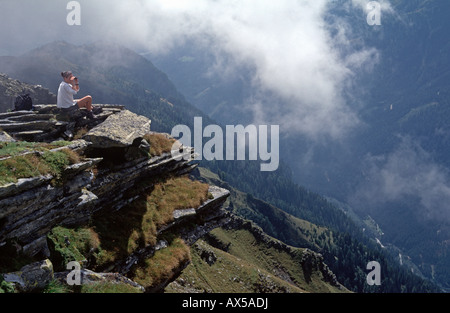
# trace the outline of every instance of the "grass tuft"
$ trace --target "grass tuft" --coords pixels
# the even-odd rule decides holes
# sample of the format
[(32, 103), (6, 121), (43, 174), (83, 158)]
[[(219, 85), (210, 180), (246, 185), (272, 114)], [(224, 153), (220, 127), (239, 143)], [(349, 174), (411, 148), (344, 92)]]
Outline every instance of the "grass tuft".
[(123, 258), (140, 248), (151, 245), (155, 245), (157, 241), (157, 230), (173, 222), (173, 212), (178, 209), (197, 208), (207, 200), (209, 185), (197, 181), (193, 181), (187, 177), (175, 177), (154, 185), (153, 189), (149, 190), (145, 196), (136, 200), (113, 214), (98, 216), (93, 220), (94, 228), (99, 237), (101, 250), (98, 255), (97, 262), (99, 266), (106, 266), (115, 260)]
[(163, 153), (167, 153), (171, 152), (172, 147), (176, 140), (165, 135), (160, 133), (151, 133), (153, 134), (148, 134), (143, 137), (150, 145), (150, 154), (152, 157), (155, 156), (159, 156), (163, 154)]
[(94, 294), (103, 293), (122, 293), (143, 293), (138, 288), (124, 283), (99, 282), (99, 283), (90, 284), (82, 285), (81, 289), (81, 293), (96, 293)]
[(170, 246), (161, 250), (157, 251), (153, 257), (145, 260), (141, 265), (136, 268), (134, 278), (135, 281), (146, 288), (150, 287), (154, 287), (174, 277), (180, 268), (186, 263), (190, 261), (190, 249), (181, 238), (175, 238)]
[(56, 148), (66, 146), (70, 144), (70, 142), (64, 141), (56, 141), (51, 143), (31, 142), (21, 141), (16, 142), (0, 142), (0, 158), (11, 157), (19, 155), (28, 152), (37, 151), (42, 152)]
[[(47, 146), (39, 146), (39, 149), (32, 150), (37, 152), (27, 154), (19, 154), (30, 150), (33, 146), (27, 144), (12, 146), (8, 145), (8, 149), (4, 150), (5, 148), (0, 149), (0, 155), (11, 157), (0, 161), (0, 185), (17, 182), (21, 178), (28, 178), (50, 174), (54, 176), (56, 182), (61, 180), (63, 171), (68, 165), (80, 162), (80, 156), (75, 152), (69, 149), (63, 149), (59, 151), (51, 151), (47, 148), (55, 148), (55, 145)], [(36, 151), (42, 151), (39, 153)]]

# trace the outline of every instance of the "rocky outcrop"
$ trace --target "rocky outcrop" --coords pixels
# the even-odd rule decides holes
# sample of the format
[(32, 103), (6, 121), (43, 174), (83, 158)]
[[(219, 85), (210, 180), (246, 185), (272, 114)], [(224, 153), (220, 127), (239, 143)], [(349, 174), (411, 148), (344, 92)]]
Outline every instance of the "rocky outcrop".
[(29, 292), (43, 290), (47, 285), (54, 277), (53, 266), (49, 259), (47, 259), (42, 261), (33, 263), (22, 267), (19, 271), (5, 274), (3, 274), (3, 278), (6, 282), (14, 284), (16, 289), (22, 292)]
[(142, 138), (146, 134), (150, 133), (150, 127), (151, 121), (147, 118), (143, 116), (139, 116), (125, 109), (124, 111), (109, 117), (101, 124), (90, 130), (84, 137), (88, 141), (92, 143), (92, 147), (99, 149), (120, 148), (124, 148), (132, 145), (136, 139)]
[[(193, 245), (197, 240), (205, 235), (213, 229), (221, 226), (227, 222), (227, 217), (229, 213), (222, 208), (223, 204), (229, 195), (229, 191), (215, 186), (210, 186), (209, 191), (211, 198), (206, 201), (200, 207), (183, 210), (190, 213), (180, 215), (180, 211), (174, 211), (173, 214), (174, 221), (159, 229), (156, 234), (161, 235), (165, 232), (170, 232), (178, 234), (181, 239), (189, 246)], [(126, 260), (117, 264), (110, 269), (118, 272), (124, 274), (129, 272), (133, 265), (144, 259), (151, 257), (155, 252), (167, 247), (167, 243), (163, 240), (158, 242), (155, 246), (148, 246), (143, 248), (129, 256)], [(161, 290), (167, 285), (163, 284), (158, 286), (153, 286), (152, 291)], [(180, 271), (185, 268), (188, 264), (184, 264), (179, 270)]]
[(144, 288), (135, 282), (118, 273), (98, 273), (85, 269), (80, 269), (76, 272), (69, 271), (61, 272), (54, 272), (53, 265), (49, 259), (45, 259), (45, 260), (26, 265), (16, 272), (6, 273), (2, 275), (4, 281), (12, 285), (17, 290), (20, 292), (41, 292), (54, 280), (56, 280), (63, 285), (71, 284), (90, 285), (106, 283), (111, 284), (116, 284), (127, 285), (136, 289), (137, 292), (143, 292)]
[[(39, 258), (46, 260), (25, 266), (18, 271), (4, 274), (3, 278), (6, 282), (13, 283), (20, 292), (41, 291), (51, 280), (56, 279), (64, 283), (69, 272), (53, 273), (53, 265), (48, 259), (53, 257), (55, 252), (52, 245), (48, 245), (48, 235), (56, 226), (73, 227), (89, 225), (90, 221), (98, 215), (113, 214), (140, 198), (157, 183), (171, 177), (189, 173), (196, 167), (194, 150), (190, 147), (183, 147), (182, 151), (173, 156), (170, 152), (151, 157), (149, 153), (149, 143), (142, 138), (150, 132), (151, 121), (126, 110), (123, 106), (101, 105), (101, 116), (94, 121), (85, 117), (82, 110), (69, 112), (60, 110), (53, 105), (39, 105), (31, 112), (12, 112), (0, 114), (0, 124), (12, 136), (11, 140), (21, 140), (28, 136), (36, 141), (53, 140), (60, 138), (67, 131), (76, 132), (84, 127), (87, 131), (82, 139), (73, 140), (70, 145), (49, 150), (58, 151), (65, 148), (74, 151), (82, 157), (76, 162), (65, 168), (58, 178), (62, 183), (54, 184), (56, 177), (50, 174), (20, 179), (16, 182), (0, 186), (0, 247), (13, 244), (15, 250), (28, 257)], [(130, 285), (141, 292), (160, 292), (190, 264), (189, 257), (181, 258), (166, 275), (156, 282), (143, 287), (129, 279), (139, 265), (144, 263), (159, 251), (171, 248), (167, 239), (176, 235), (187, 246), (193, 246), (201, 238), (208, 238), (207, 234), (217, 227), (248, 230), (260, 242), (269, 247), (288, 253), (302, 268), (306, 281), (319, 272), (323, 280), (333, 286), (340, 287), (334, 275), (324, 263), (321, 255), (310, 250), (293, 248), (269, 236), (254, 224), (230, 213), (223, 206), (230, 193), (227, 189), (209, 185), (208, 198), (198, 207), (173, 210), (172, 220), (156, 229), (156, 243), (150, 243), (98, 268), (101, 273), (95, 273), (84, 267), (81, 271), (81, 284), (109, 283)], [(268, 278), (261, 276), (259, 289), (262, 293), (274, 291)], [(211, 251), (204, 250), (200, 257), (211, 265), (217, 261), (217, 256)], [(290, 280), (289, 272), (281, 266), (273, 270), (286, 281)], [(34, 150), (24, 153), (39, 153)]]
[(61, 109), (54, 105), (35, 105), (32, 111), (17, 111), (0, 113), (0, 129), (16, 140), (21, 140), (33, 142), (49, 142), (61, 139), (71, 140), (76, 133), (82, 129), (90, 129), (104, 122), (110, 116), (122, 111), (125, 107), (118, 105), (106, 105), (96, 104), (95, 106), (98, 112), (96, 119), (91, 119), (87, 118), (87, 111), (84, 109)]
[[(87, 225), (96, 214), (112, 214), (139, 198), (156, 183), (167, 178), (187, 174), (198, 165), (193, 162), (195, 155), (193, 148), (183, 146), (183, 151), (174, 156), (169, 152), (153, 157), (149, 155), (149, 143), (144, 140), (143, 136), (150, 133), (150, 120), (128, 111), (120, 106), (101, 105), (102, 115), (94, 121), (87, 119), (81, 110), (72, 111), (69, 115), (52, 105), (41, 105), (28, 112), (12, 112), (0, 114), (0, 125), (4, 125), (13, 138), (20, 140), (28, 136), (36, 141), (55, 140), (68, 130), (76, 131), (85, 126), (87, 132), (82, 138), (72, 141), (70, 145), (49, 150), (52, 152), (67, 149), (74, 151), (81, 156), (80, 160), (64, 169), (58, 178), (63, 183), (55, 184), (55, 177), (51, 174), (19, 179), (15, 182), (0, 186), (0, 247), (12, 243), (17, 251), (29, 257), (49, 258), (52, 253), (49, 249), (47, 235), (55, 226), (72, 227)], [(173, 211), (173, 221), (156, 230), (157, 236), (163, 238), (166, 233), (176, 233), (188, 246), (225, 221), (228, 213), (221, 208), (229, 194), (227, 190), (210, 185), (208, 192), (208, 199), (198, 207), (177, 210)], [(95, 273), (83, 268), (83, 278), (86, 283), (97, 281), (125, 281), (127, 275), (134, 265), (153, 256), (156, 251), (167, 248), (167, 242), (163, 239), (155, 245), (146, 246), (109, 266), (104, 273)], [(25, 292), (36, 289), (41, 289), (41, 285), (48, 283), (48, 277), (41, 277), (39, 286), (24, 282), (33, 280), (15, 272), (4, 275), (5, 281), (12, 282)], [(150, 287), (145, 291), (160, 291), (170, 282), (171, 278)], [(188, 265), (190, 260), (183, 260), (173, 273), (174, 276)], [(67, 273), (55, 273), (55, 277), (59, 280), (63, 279)], [(39, 152), (29, 151), (24, 154)], [(140, 184), (144, 179), (146, 184)]]
[(10, 78), (4, 74), (0, 74), (0, 112), (5, 112), (14, 109), (14, 102), (17, 96), (25, 94), (29, 94), (34, 104), (56, 104), (56, 95), (52, 93), (46, 88), (39, 85), (34, 85), (26, 84), (14, 79)]
[[(135, 187), (140, 179), (147, 177), (161, 178), (165, 175), (178, 175), (191, 168), (189, 161), (181, 160), (175, 160), (169, 153), (152, 159), (142, 158), (134, 161), (108, 167), (99, 166), (95, 180), (92, 171), (93, 167), (101, 164), (102, 158), (87, 158), (82, 161), (67, 168), (64, 173), (66, 183), (62, 186), (52, 186), (49, 182), (53, 179), (51, 175), (19, 180), (19, 182), (0, 187), (0, 246), (10, 239), (14, 239), (24, 247), (46, 235), (48, 231), (57, 225), (76, 225), (88, 221), (95, 212), (106, 209), (113, 212), (137, 198), (142, 191)], [(77, 142), (71, 147), (79, 147), (81, 143)], [(189, 154), (194, 153), (190, 149)], [(89, 146), (86, 142), (85, 147)]]
[(310, 282), (312, 273), (317, 272), (321, 273), (324, 281), (329, 283), (333, 286), (341, 287), (341, 284), (337, 280), (335, 275), (324, 262), (323, 256), (320, 254), (308, 249), (304, 249), (300, 262), (302, 266), (303, 272), (305, 276), (306, 282)]
[[(174, 211), (174, 222), (173, 222), (157, 232), (161, 233), (169, 228), (176, 228), (176, 231), (187, 245), (191, 245), (215, 228), (222, 226), (227, 220), (229, 213), (222, 208), (222, 206), (231, 193), (227, 190), (216, 186), (210, 186), (208, 193), (212, 196), (206, 202), (196, 209), (190, 209), (182, 210), (183, 214), (179, 211)], [(190, 226), (193, 224), (185, 223), (187, 221), (194, 222), (195, 227)]]
[(7, 133), (3, 131), (0, 131), (0, 142), (13, 142), (16, 140), (13, 138)]
[[(185, 238), (185, 242), (191, 245), (199, 238), (226, 220), (227, 213), (222, 209), (222, 205), (230, 193), (226, 190), (212, 186), (209, 191), (214, 195), (198, 208), (186, 210), (193, 211), (191, 214), (181, 216), (174, 212), (174, 222), (163, 228), (158, 231), (159, 235), (168, 232), (176, 233)], [(118, 262), (114, 265), (109, 267), (106, 272), (98, 273), (83, 268), (76, 274), (80, 276), (78, 284), (86, 285), (99, 283), (120, 284), (125, 284), (137, 289), (137, 291), (144, 292), (158, 292), (162, 290), (189, 264), (188, 260), (182, 261), (174, 271), (171, 276), (159, 283), (150, 287), (145, 288), (132, 280), (126, 277), (134, 265), (144, 260), (152, 257), (155, 253), (168, 247), (168, 242), (164, 240), (159, 240), (156, 245), (150, 245), (135, 252), (125, 259)], [(28, 265), (24, 267), (17, 272), (7, 273), (2, 275), (6, 282), (14, 284), (17, 290), (24, 292), (30, 292), (41, 291), (51, 280), (56, 279), (65, 286), (71, 278), (71, 271), (53, 273), (53, 266), (50, 260), (46, 260)], [(47, 245), (46, 237), (42, 237), (25, 247), (27, 252), (36, 251)]]

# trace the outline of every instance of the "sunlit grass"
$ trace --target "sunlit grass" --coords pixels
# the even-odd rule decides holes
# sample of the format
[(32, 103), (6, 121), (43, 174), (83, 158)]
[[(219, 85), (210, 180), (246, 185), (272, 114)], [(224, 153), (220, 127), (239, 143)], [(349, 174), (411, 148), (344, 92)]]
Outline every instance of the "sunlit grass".
[(186, 245), (182, 239), (177, 238), (171, 243), (169, 247), (163, 249), (156, 252), (154, 256), (144, 261), (135, 271), (134, 280), (145, 287), (156, 286), (167, 280), (172, 278), (177, 272), (177, 271), (182, 265), (190, 260), (190, 248)]
[(173, 214), (175, 210), (191, 208), (197, 208), (208, 199), (208, 185), (197, 181), (193, 181), (187, 177), (175, 177), (163, 182), (158, 183), (143, 197), (136, 200), (113, 214), (99, 216), (95, 218), (94, 225), (94, 230), (97, 232), (100, 239), (101, 253), (99, 253), (97, 261), (100, 266), (125, 257), (140, 248), (147, 246), (155, 245), (157, 241), (157, 230), (174, 221)]
[(68, 145), (71, 142), (63, 141), (58, 141), (51, 143), (31, 142), (21, 141), (16, 142), (0, 142), (0, 158), (10, 157), (19, 155), (28, 152), (37, 151), (41, 152)]
[[(29, 154), (13, 156), (4, 160), (0, 160), (0, 185), (17, 182), (21, 178), (28, 178), (50, 174), (55, 177), (55, 182), (60, 180), (62, 177), (62, 173), (67, 166), (81, 161), (79, 155), (69, 149), (63, 149), (58, 151), (52, 151), (46, 150), (42, 153), (29, 153)], [(15, 148), (13, 151), (18, 152)]]
[(148, 134), (143, 137), (150, 145), (150, 155), (153, 156), (158, 156), (164, 153), (169, 153), (171, 150), (172, 146), (175, 142), (175, 139), (171, 138), (169, 138), (165, 135), (160, 133), (151, 133), (153, 134)]

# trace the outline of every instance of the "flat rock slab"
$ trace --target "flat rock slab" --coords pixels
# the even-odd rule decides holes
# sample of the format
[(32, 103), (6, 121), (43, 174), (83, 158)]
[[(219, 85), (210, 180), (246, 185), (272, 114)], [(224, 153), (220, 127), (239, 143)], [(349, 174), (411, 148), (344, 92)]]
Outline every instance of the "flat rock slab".
[[(51, 175), (44, 176), (40, 176), (31, 178), (20, 178), (17, 183), (11, 183), (1, 186), (0, 187), (0, 199), (12, 196), (20, 193), (26, 190), (28, 190), (40, 185), (44, 184), (50, 181), (54, 177)], [(3, 208), (0, 208), (0, 219), (4, 216)]]
[(5, 132), (0, 130), (0, 142), (13, 142), (16, 140), (12, 138), (9, 134)]
[(147, 118), (143, 116), (137, 115), (127, 110), (125, 110), (110, 116), (102, 123), (89, 131), (83, 138), (84, 139), (92, 143), (92, 148), (124, 148), (132, 145), (135, 139), (141, 138), (146, 134), (150, 132), (150, 127), (151, 121)]

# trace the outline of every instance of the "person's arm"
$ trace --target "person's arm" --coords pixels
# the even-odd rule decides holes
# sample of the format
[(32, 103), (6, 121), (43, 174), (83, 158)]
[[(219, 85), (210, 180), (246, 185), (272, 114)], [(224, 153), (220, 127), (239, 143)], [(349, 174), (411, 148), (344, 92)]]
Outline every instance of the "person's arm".
[[(67, 83), (66, 85), (65, 83), (64, 90), (67, 94), (76, 95), (79, 89), (79, 86), (77, 86)], [(78, 87), (76, 90), (75, 87)]]
[(71, 81), (72, 89), (78, 92), (80, 88), (79, 87), (78, 78), (74, 77)]
[(73, 86), (73, 90), (78, 91), (80, 90), (80, 85), (78, 83), (78, 78), (74, 77), (76, 78), (72, 81), (76, 84), (74, 85)]

